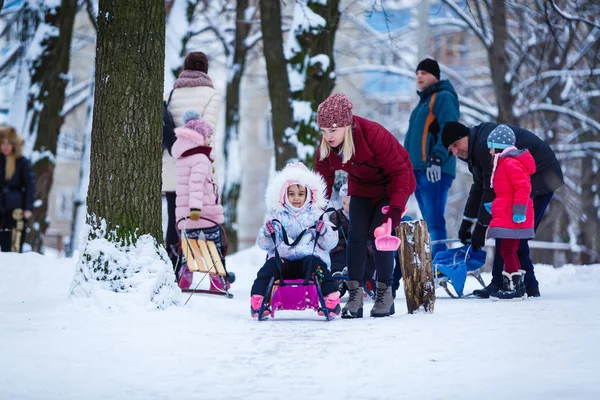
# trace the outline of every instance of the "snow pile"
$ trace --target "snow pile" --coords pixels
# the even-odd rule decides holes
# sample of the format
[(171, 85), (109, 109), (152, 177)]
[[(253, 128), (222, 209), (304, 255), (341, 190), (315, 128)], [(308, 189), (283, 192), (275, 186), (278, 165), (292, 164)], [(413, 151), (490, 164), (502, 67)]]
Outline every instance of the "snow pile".
[[(98, 228), (93, 228), (87, 224), (84, 233), (87, 240), (82, 249), (71, 288), (70, 295), (76, 298), (95, 298), (108, 306), (132, 304), (149, 308), (163, 309), (179, 303), (181, 292), (176, 284), (173, 270), (167, 254), (162, 246), (157, 246), (156, 240), (150, 235), (142, 235), (132, 244), (121, 244), (110, 241), (107, 237), (106, 221), (102, 221)], [(124, 294), (129, 300), (125, 301)]]

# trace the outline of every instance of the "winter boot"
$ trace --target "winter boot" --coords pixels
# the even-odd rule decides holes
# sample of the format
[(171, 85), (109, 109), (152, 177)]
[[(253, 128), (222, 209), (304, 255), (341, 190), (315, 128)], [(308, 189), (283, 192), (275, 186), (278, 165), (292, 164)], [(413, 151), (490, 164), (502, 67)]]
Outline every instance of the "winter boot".
[(179, 274), (179, 278), (178, 283), (180, 288), (183, 289), (189, 289), (192, 283), (193, 279), (193, 273), (188, 269), (187, 265), (183, 265), (180, 267)]
[(527, 297), (540, 297), (540, 291), (538, 286), (534, 287), (532, 287), (526, 288)]
[(473, 295), (480, 298), (489, 298), (490, 294), (496, 292), (501, 289), (500, 287), (493, 282), (492, 282), (484, 288), (483, 289), (475, 290), (473, 291)]
[[(251, 315), (253, 318), (257, 318), (261, 306), (263, 302), (264, 297), (260, 295), (252, 295), (251, 298)], [(270, 311), (266, 308), (263, 312), (263, 317), (269, 315)]]
[(497, 299), (520, 299), (524, 298), (526, 293), (524, 285), (523, 276), (523, 272), (524, 271), (520, 270), (516, 272), (511, 274), (504, 271), (503, 274), (503, 288), (495, 293), (490, 293), (490, 297)]
[(348, 281), (347, 284), (349, 296), (349, 300), (345, 305), (342, 310), (342, 318), (348, 319), (357, 318), (363, 318), (363, 289), (359, 281)]
[[(329, 315), (332, 317), (339, 316), (341, 312), (340, 301), (340, 292), (336, 291), (336, 292), (331, 293), (324, 298), (326, 307)], [(323, 317), (324, 313), (322, 309), (317, 313)]]
[(394, 300), (392, 293), (392, 287), (380, 282), (377, 282), (376, 285), (377, 286), (375, 303), (370, 313), (371, 317), (387, 317), (395, 313)]

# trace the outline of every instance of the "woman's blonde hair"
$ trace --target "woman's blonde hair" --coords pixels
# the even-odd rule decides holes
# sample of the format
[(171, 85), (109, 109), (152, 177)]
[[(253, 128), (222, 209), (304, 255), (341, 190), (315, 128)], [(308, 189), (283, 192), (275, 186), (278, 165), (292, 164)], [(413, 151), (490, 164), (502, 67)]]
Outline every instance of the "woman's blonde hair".
[[(344, 135), (344, 139), (342, 143), (342, 147), (341, 151), (342, 157), (342, 163), (347, 163), (351, 159), (355, 152), (355, 148), (352, 133), (352, 126), (347, 126)], [(328, 157), (332, 149), (328, 142), (322, 138), (320, 148), (320, 152), (319, 156), (321, 161)]]
[(21, 156), (22, 152), (23, 140), (18, 135), (16, 131), (13, 127), (6, 125), (0, 125), (0, 142), (5, 139), (11, 143), (13, 147), (13, 153), (17, 157)]

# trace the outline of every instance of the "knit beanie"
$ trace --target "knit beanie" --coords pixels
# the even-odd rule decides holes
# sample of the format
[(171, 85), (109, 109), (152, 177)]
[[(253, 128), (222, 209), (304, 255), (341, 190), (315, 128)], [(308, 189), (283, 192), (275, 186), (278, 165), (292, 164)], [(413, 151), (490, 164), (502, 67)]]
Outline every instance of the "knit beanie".
[(317, 112), (317, 122), (320, 128), (335, 128), (349, 126), (352, 124), (352, 111), (353, 105), (347, 97), (343, 94), (332, 94), (324, 101), (319, 106)]
[(464, 137), (469, 137), (470, 129), (461, 123), (456, 121), (450, 121), (445, 124), (442, 133), (442, 141), (443, 145), (447, 148), (455, 142), (460, 139)]
[(430, 58), (426, 58), (419, 63), (416, 69), (416, 71), (425, 71), (433, 75), (439, 80), (440, 78), (440, 70), (439, 65), (437, 61)]
[(200, 115), (194, 110), (189, 110), (184, 113), (183, 118), (185, 123), (185, 127), (194, 131), (204, 136), (205, 137), (213, 135), (213, 130), (210, 124), (205, 121), (200, 119)]
[(516, 139), (515, 135), (512, 129), (506, 125), (500, 124), (493, 129), (490, 133), (487, 140), (487, 145), (489, 149), (498, 149), (502, 150), (515, 145)]

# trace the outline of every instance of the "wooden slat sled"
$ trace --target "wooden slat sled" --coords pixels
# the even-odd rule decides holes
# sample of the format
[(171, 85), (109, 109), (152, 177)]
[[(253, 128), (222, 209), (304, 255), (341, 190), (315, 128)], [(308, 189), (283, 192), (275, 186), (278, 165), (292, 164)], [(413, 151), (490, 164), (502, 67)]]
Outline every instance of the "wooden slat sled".
[(182, 289), (183, 292), (192, 293), (199, 293), (220, 294), (230, 298), (234, 296), (227, 291), (227, 283), (225, 278), (227, 273), (222, 261), (220, 254), (214, 242), (201, 239), (183, 238), (181, 242), (181, 248), (187, 262), (188, 269), (192, 272), (202, 273), (219, 276), (224, 288), (222, 292), (203, 289)]

